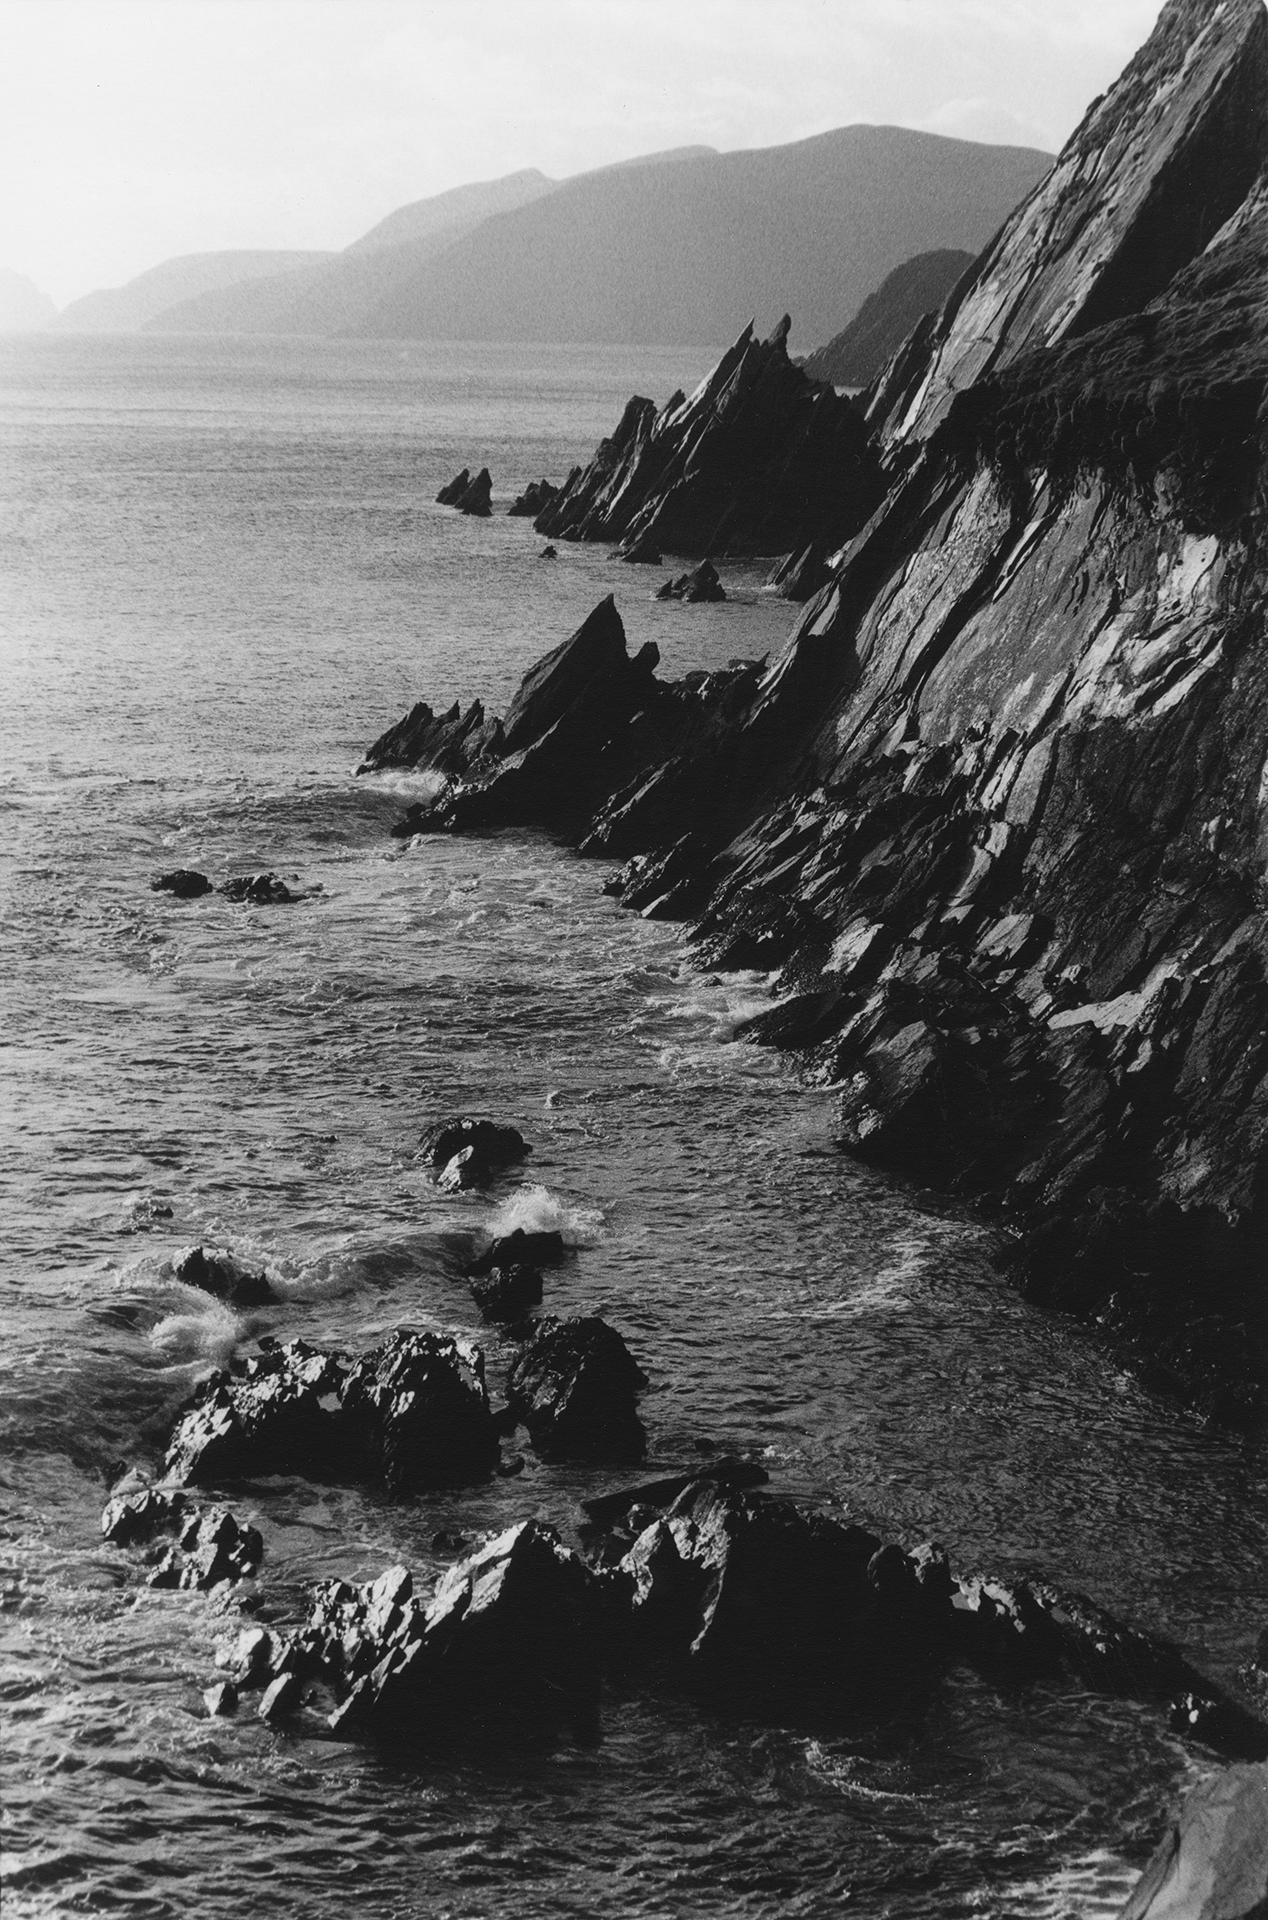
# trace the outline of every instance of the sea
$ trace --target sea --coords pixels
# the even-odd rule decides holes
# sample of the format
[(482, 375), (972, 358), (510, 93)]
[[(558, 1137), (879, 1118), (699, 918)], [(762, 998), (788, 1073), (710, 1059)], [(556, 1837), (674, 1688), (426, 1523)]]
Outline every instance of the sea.
[[(137, 1558), (101, 1542), (100, 1509), (121, 1463), (157, 1466), (173, 1410), (206, 1373), (271, 1334), (361, 1351), (401, 1324), (477, 1337), (496, 1386), (510, 1356), (473, 1306), (454, 1250), (488, 1227), (558, 1227), (571, 1251), (548, 1279), (548, 1307), (607, 1317), (647, 1371), (648, 1472), (680, 1470), (720, 1447), (761, 1460), (775, 1489), (852, 1515), (908, 1545), (936, 1537), (959, 1568), (1032, 1568), (1167, 1636), (1227, 1685), (1268, 1619), (1268, 1473), (1263, 1450), (1156, 1400), (1088, 1329), (1026, 1306), (993, 1270), (990, 1227), (835, 1150), (830, 1094), (800, 1086), (788, 1061), (735, 1035), (773, 993), (766, 977), (698, 970), (680, 928), (627, 913), (601, 891), (608, 868), (532, 832), (398, 842), (388, 832), (425, 780), (354, 772), (367, 745), (416, 701), (505, 704), (526, 668), (613, 592), (633, 648), (654, 639), (668, 675), (777, 650), (793, 611), (763, 591), (761, 565), (725, 565), (726, 604), (689, 607), (651, 597), (663, 574), (575, 544), (545, 562), (531, 523), (504, 511), (525, 483), (587, 459), (634, 391), (661, 401), (706, 373), (710, 350), (43, 335), (0, 343), (0, 1221), (0, 1552), (5, 1920), (67, 1915), (483, 1920), (557, 1916), (1107, 1916), (1117, 1911), (1179, 1792), (1215, 1760), (1170, 1735), (1158, 1706), (1041, 1686), (1004, 1691), (961, 1671), (893, 1719), (824, 1728), (606, 1683), (597, 1743), (397, 1756), (335, 1739), (310, 1715), (270, 1731), (251, 1711), (211, 1720), (201, 1698), (235, 1612), (217, 1597), (150, 1589)], [(538, 1462), (514, 1479), (412, 1500), (279, 1478), (235, 1489), (234, 1508), (264, 1533), (263, 1616), (292, 1619), (319, 1578), (367, 1579), (402, 1561), (425, 1583), (453, 1556), (443, 1543), (542, 1515), (571, 1539), (582, 1500), (629, 1475)], [(519, 1126), (533, 1155), (487, 1194), (442, 1195), (418, 1153), (428, 1123), (468, 1111)], [(190, 1245), (217, 1245), (270, 1278), (280, 1304), (239, 1314), (174, 1280), (173, 1258)], [(226, 877), (271, 868), (303, 897), (288, 907), (173, 900), (149, 883), (174, 866)], [(433, 503), (456, 469), (490, 466), (495, 515), (473, 521)]]

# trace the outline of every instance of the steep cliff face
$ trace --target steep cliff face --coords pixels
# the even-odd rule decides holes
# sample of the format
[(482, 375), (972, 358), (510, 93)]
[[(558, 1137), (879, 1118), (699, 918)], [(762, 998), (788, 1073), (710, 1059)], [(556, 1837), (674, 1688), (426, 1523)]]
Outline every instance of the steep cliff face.
[(678, 553), (777, 554), (813, 541), (838, 544), (863, 522), (880, 496), (878, 458), (859, 412), (829, 387), (811, 380), (789, 360), (786, 348), (789, 322), (786, 316), (769, 340), (758, 342), (749, 326), (690, 398), (678, 393), (658, 412), (650, 400), (632, 398), (615, 434), (601, 445), (590, 465), (571, 478), (534, 524), (539, 532), (554, 538), (620, 541), (631, 551), (640, 543)]
[(919, 320), (941, 308), (965, 272), (976, 263), (972, 255), (953, 249), (939, 249), (920, 254), (896, 267), (865, 301), (846, 327), (802, 362), (804, 370), (811, 378), (860, 389), (873, 381)]
[[(1268, 269), (1268, 27), (1260, 0), (1171, 0), (1154, 35), (968, 280), (957, 309), (919, 327), (869, 397), (886, 490), (770, 669), (709, 692), (684, 685), (642, 703), (677, 715), (677, 727), (615, 726), (620, 751), (590, 771), (569, 829), (588, 851), (630, 856), (622, 898), (638, 910), (693, 918), (704, 963), (777, 969), (782, 1002), (753, 1025), (753, 1037), (800, 1051), (808, 1072), (840, 1093), (840, 1140), (851, 1151), (995, 1204), (1009, 1220), (1008, 1257), (1033, 1298), (1087, 1315), (1146, 1354), (1159, 1379), (1222, 1417), (1246, 1421), (1263, 1409), (1268, 1278)], [(434, 823), (488, 822), (460, 780)]]

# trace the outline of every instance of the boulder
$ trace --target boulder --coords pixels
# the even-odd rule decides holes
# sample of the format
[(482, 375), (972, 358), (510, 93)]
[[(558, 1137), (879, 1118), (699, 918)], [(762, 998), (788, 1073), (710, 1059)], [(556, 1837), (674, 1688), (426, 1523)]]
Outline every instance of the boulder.
[(333, 1357), (296, 1340), (271, 1348), (247, 1362), (240, 1373), (217, 1370), (197, 1390), (178, 1415), (167, 1453), (167, 1473), (178, 1483), (227, 1481), (283, 1473), (301, 1473), (316, 1479), (337, 1478), (350, 1466), (337, 1399), (343, 1380), (343, 1366)]
[(710, 561), (706, 559), (693, 570), (665, 582), (655, 595), (658, 600), (677, 599), (692, 603), (725, 601), (727, 596)]
[(151, 880), (151, 890), (167, 892), (181, 899), (197, 898), (213, 891), (213, 884), (207, 876), (196, 870), (178, 869), (157, 876)]
[(276, 1304), (278, 1298), (264, 1275), (244, 1272), (233, 1259), (221, 1250), (197, 1246), (174, 1256), (172, 1267), (174, 1280), (211, 1295), (234, 1307), (247, 1309)]
[(1235, 1766), (1200, 1782), (1188, 1793), (1122, 1911), (1121, 1920), (1262, 1920), (1268, 1913), (1268, 1764)]
[(425, 1165), (446, 1170), (456, 1158), (469, 1153), (470, 1157), (462, 1162), (463, 1170), (451, 1184), (461, 1186), (478, 1184), (498, 1169), (523, 1159), (531, 1151), (517, 1128), (477, 1118), (459, 1117), (436, 1123), (423, 1134), (419, 1154)]
[(509, 1234), (495, 1237), (489, 1246), (467, 1269), (468, 1277), (480, 1278), (499, 1268), (522, 1266), (534, 1267), (557, 1264), (564, 1258), (565, 1248), (562, 1236), (558, 1231), (550, 1230), (537, 1232), (516, 1228)]
[(483, 1354), (468, 1340), (435, 1334), (398, 1331), (352, 1366), (343, 1385), (342, 1401), (348, 1427), (367, 1463), (396, 1494), (487, 1479), (499, 1460), (499, 1447), (485, 1384)]
[(536, 482), (531, 482), (507, 510), (510, 516), (535, 518), (547, 508), (558, 496), (560, 488), (543, 478)]
[(617, 1332), (596, 1316), (565, 1319), (543, 1318), (512, 1367), (507, 1386), (508, 1412), (527, 1427), (535, 1450), (543, 1456), (635, 1461), (644, 1454), (646, 1438), (636, 1410), (637, 1395), (649, 1384)]
[(519, 1319), (543, 1299), (543, 1280), (541, 1271), (524, 1263), (492, 1267), (487, 1274), (470, 1278), (472, 1295), (485, 1318), (494, 1321), (510, 1321)]
[(465, 466), (452, 480), (441, 488), (436, 496), (436, 503), (451, 506), (456, 505), (471, 484), (471, 473)]
[(292, 903), (298, 898), (274, 872), (266, 872), (250, 875), (235, 876), (225, 883), (220, 890), (224, 897), (233, 902), (263, 905)]

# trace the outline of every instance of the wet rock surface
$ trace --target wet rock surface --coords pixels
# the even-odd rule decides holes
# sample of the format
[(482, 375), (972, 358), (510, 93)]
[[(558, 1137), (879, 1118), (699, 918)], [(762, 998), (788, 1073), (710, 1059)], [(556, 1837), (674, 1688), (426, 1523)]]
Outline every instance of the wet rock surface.
[(166, 892), (180, 899), (191, 899), (201, 897), (213, 891), (213, 884), (207, 876), (196, 870), (178, 869), (156, 876), (151, 882), (151, 891)]
[(425, 1164), (439, 1170), (439, 1183), (455, 1189), (483, 1185), (500, 1170), (525, 1158), (530, 1150), (518, 1129), (484, 1119), (465, 1116), (436, 1123), (424, 1133), (420, 1147), (420, 1156)]
[(525, 1263), (508, 1263), (492, 1266), (486, 1274), (472, 1276), (470, 1282), (472, 1294), (485, 1319), (498, 1321), (518, 1320), (543, 1298), (543, 1276), (539, 1269)]
[(216, 1482), (295, 1472), (319, 1479), (341, 1476), (349, 1464), (341, 1440), (338, 1397), (343, 1386), (344, 1367), (336, 1357), (296, 1340), (273, 1347), (246, 1362), (238, 1374), (218, 1370), (198, 1389), (178, 1415), (167, 1451), (167, 1472), (175, 1482)]
[(224, 897), (232, 902), (256, 905), (289, 904), (298, 898), (275, 873), (266, 872), (249, 875), (236, 876), (225, 883), (220, 890)]
[(457, 1485), (486, 1478), (498, 1461), (499, 1450), (485, 1383), (483, 1354), (472, 1342), (446, 1335), (398, 1332), (349, 1368), (341, 1393), (345, 1423), (369, 1465), (394, 1493), (411, 1493), (429, 1487)]
[(188, 1249), (174, 1257), (172, 1265), (173, 1278), (182, 1284), (194, 1287), (236, 1308), (247, 1309), (276, 1304), (278, 1297), (264, 1275), (247, 1272), (229, 1255), (219, 1249), (198, 1246)]
[(129, 1474), (113, 1491), (102, 1514), (101, 1529), (104, 1539), (122, 1547), (147, 1549), (147, 1585), (205, 1591), (255, 1575), (265, 1552), (262, 1536), (256, 1527), (242, 1524), (226, 1506), (206, 1507), (176, 1488), (152, 1485), (136, 1474)]
[[(1170, 0), (1151, 38), (937, 316), (920, 323), (867, 397), (866, 486), (837, 478), (831, 493), (869, 516), (829, 533), (804, 505), (788, 516), (769, 469), (760, 482), (785, 554), (837, 548), (828, 577), (767, 669), (665, 684), (628, 662), (607, 606), (526, 681), (508, 761), (473, 760), (442, 799), (401, 830), (548, 824), (598, 855), (677, 861), (665, 908), (694, 920), (701, 964), (775, 971), (784, 1000), (750, 1036), (798, 1052), (813, 1079), (840, 1090), (839, 1140), (847, 1151), (972, 1198), (1003, 1217), (1005, 1265), (1033, 1301), (1093, 1320), (1161, 1385), (1225, 1422), (1259, 1420), (1268, 1365), (1268, 969), (1262, 772), (1268, 748), (1268, 438), (1268, 20), (1257, 0)], [(703, 478), (665, 486), (682, 415), (726, 441), (761, 393), (787, 391), (782, 340), (757, 347), (747, 333), (690, 402), (632, 403), (617, 434), (555, 506), (542, 530), (724, 553), (760, 516), (724, 509)]]
[(1198, 1784), (1188, 1794), (1123, 1910), (1121, 1920), (1254, 1920), (1268, 1912), (1268, 1765), (1233, 1767)]
[(649, 1383), (618, 1333), (598, 1317), (578, 1317), (561, 1320), (545, 1317), (536, 1326), (510, 1372), (506, 1388), (509, 1413), (527, 1427), (535, 1450), (546, 1457), (637, 1461), (645, 1451), (646, 1437), (637, 1413), (637, 1396)]

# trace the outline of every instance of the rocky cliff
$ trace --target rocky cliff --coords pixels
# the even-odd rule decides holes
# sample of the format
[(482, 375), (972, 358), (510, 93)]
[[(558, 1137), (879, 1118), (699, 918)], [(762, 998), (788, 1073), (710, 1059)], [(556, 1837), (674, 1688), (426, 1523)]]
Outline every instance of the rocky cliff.
[(861, 306), (845, 328), (801, 362), (809, 377), (849, 388), (861, 388), (872, 382), (919, 321), (942, 306), (966, 271), (975, 264), (972, 255), (953, 249), (939, 249), (919, 254), (895, 268)]
[[(870, 438), (851, 447), (876, 499), (770, 669), (659, 683), (650, 661), (628, 662), (614, 608), (594, 615), (606, 637), (559, 649), (518, 745), (456, 715), (442, 723), (452, 784), (409, 829), (535, 820), (570, 833), (586, 851), (629, 858), (622, 899), (641, 911), (690, 917), (706, 965), (773, 969), (782, 999), (752, 1025), (753, 1038), (797, 1050), (809, 1074), (838, 1092), (845, 1148), (999, 1209), (1008, 1263), (1031, 1298), (1087, 1316), (1146, 1358), (1157, 1379), (1224, 1419), (1253, 1420), (1263, 1409), (1268, 1256), (1268, 22), (1260, 0), (1169, 0), (1152, 37), (938, 315), (921, 323), (866, 397)], [(717, 408), (753, 346), (746, 335), (706, 388)], [(645, 497), (618, 531), (650, 531), (674, 488)], [(865, 488), (854, 478), (834, 509), (857, 522)], [(478, 755), (454, 760), (452, 729), (480, 737)]]

